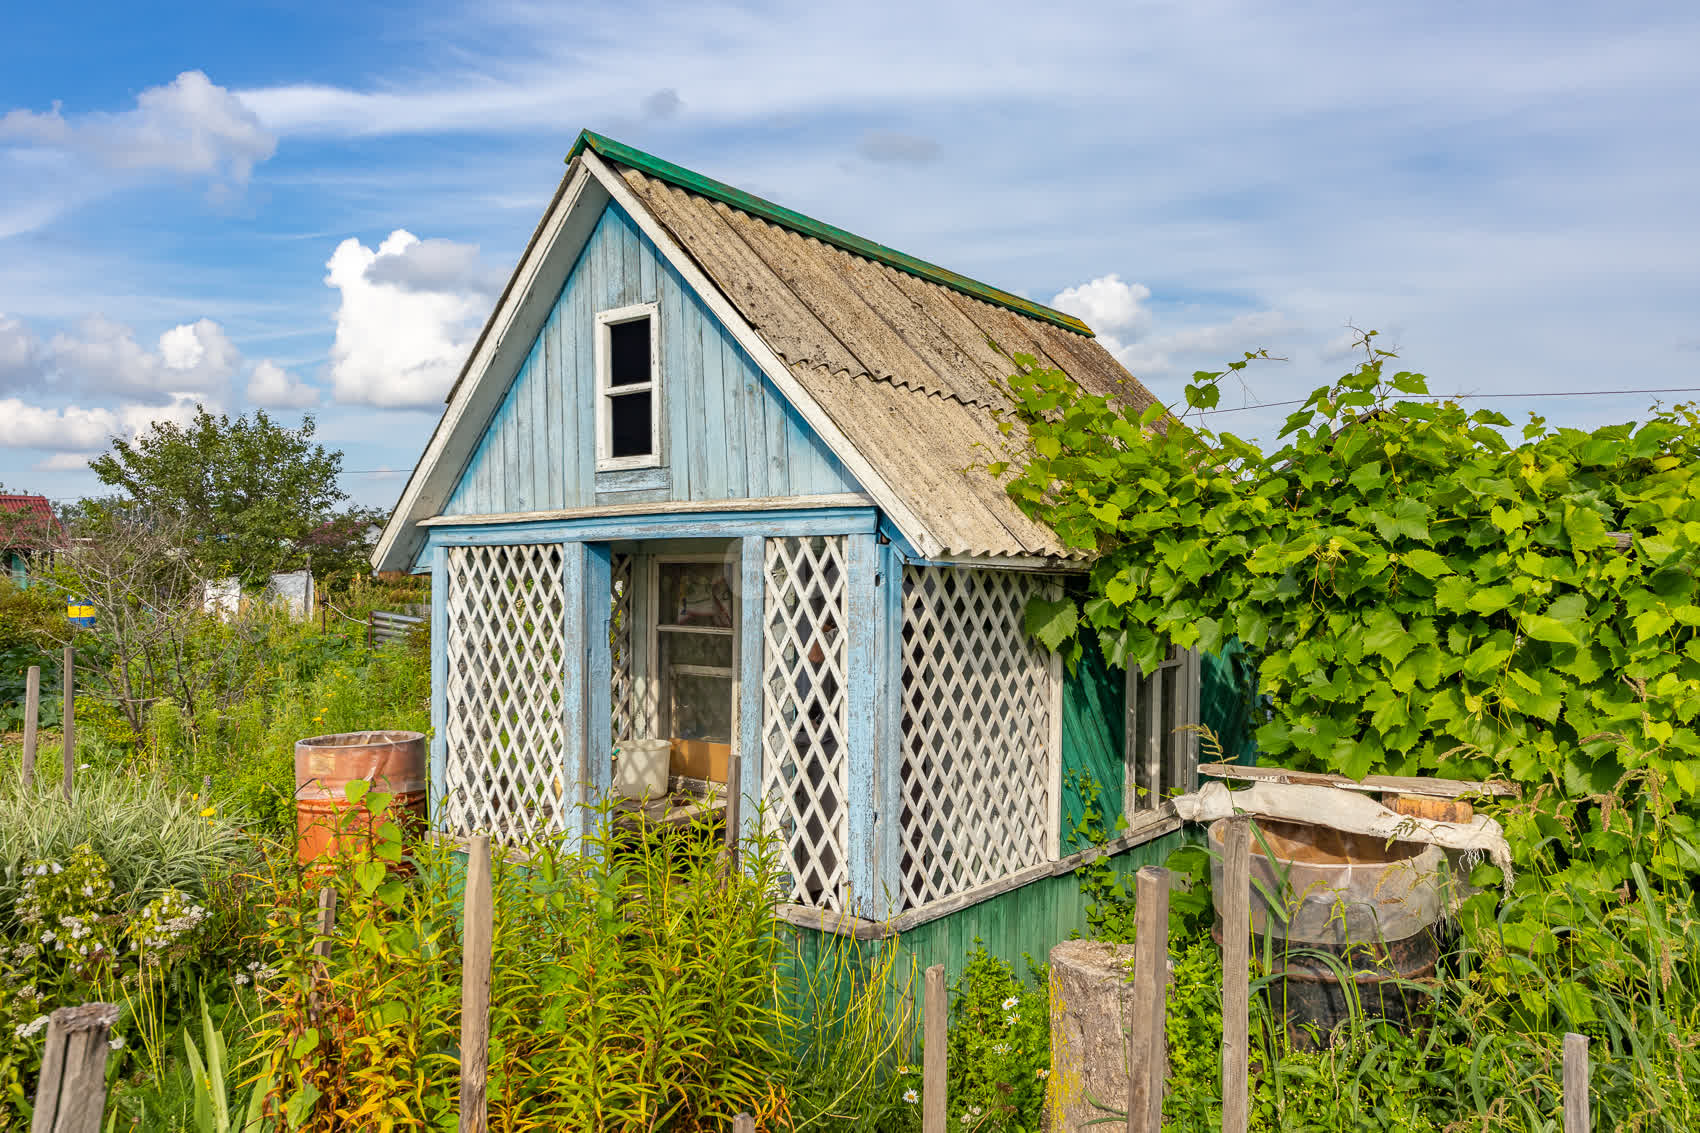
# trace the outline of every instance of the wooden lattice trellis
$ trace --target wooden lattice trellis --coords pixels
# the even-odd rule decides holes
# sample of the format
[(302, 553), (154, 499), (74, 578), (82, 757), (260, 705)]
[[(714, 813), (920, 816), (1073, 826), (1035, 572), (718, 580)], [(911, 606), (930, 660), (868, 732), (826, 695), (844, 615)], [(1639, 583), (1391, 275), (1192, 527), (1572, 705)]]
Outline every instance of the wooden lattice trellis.
[(915, 907), (997, 879), (1048, 859), (1053, 811), (1051, 763), (1056, 674), (1052, 658), (1022, 630), (1027, 600), (1049, 583), (1044, 578), (1021, 572), (947, 567), (906, 567), (904, 575), (904, 624), (900, 860), (904, 907)]
[(447, 626), (447, 765), (443, 812), (445, 826), (454, 833), (487, 832), (506, 838), (560, 829), (569, 785), (563, 764), (565, 737), (562, 707), (565, 598), (563, 591), (561, 547), (556, 543), (457, 548), (448, 550)]
[(848, 830), (847, 811), (846, 541), (842, 536), (767, 539), (765, 565), (762, 766), (762, 787), (770, 820), (785, 844), (790, 877), (789, 901), (841, 911), (846, 899)]
[(611, 735), (616, 741), (634, 736), (633, 614), (634, 560), (630, 554), (613, 554), (611, 562)]

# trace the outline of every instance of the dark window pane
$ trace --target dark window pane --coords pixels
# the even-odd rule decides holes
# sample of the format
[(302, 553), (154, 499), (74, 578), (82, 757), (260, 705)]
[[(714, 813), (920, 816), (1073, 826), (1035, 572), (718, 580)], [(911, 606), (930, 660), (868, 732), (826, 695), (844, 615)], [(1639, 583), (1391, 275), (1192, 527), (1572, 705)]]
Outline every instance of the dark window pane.
[(648, 318), (628, 322), (613, 324), (609, 327), (610, 339), (610, 384), (615, 387), (651, 381), (650, 342), (650, 326)]
[(643, 391), (609, 398), (609, 412), (611, 420), (611, 433), (610, 456), (615, 458), (648, 455), (652, 453), (651, 407), (652, 403), (651, 392)]

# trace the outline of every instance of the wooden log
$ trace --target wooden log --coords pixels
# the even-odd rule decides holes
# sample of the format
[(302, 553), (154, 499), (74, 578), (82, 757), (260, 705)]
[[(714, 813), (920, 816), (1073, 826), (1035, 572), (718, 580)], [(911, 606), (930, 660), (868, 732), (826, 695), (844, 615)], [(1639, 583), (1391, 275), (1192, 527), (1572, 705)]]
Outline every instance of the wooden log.
[(493, 935), (493, 907), (491, 885), (490, 841), (488, 835), (476, 835), (470, 843), (465, 881), (463, 935), (460, 1112), (459, 1133), (486, 1133), (489, 1005)]
[(111, 1028), (120, 1013), (116, 1004), (92, 1003), (55, 1010), (50, 1017), (31, 1125), (31, 1133), (100, 1133), (106, 1096), (106, 1064), (111, 1051)]
[(1168, 975), (1168, 953), (1167, 944), (1170, 879), (1169, 870), (1149, 865), (1138, 870), (1136, 882), (1136, 933), (1133, 1006), (1130, 1019), (1128, 1052), (1127, 1133), (1157, 1133), (1161, 1129), (1166, 1051), (1165, 1016)]
[(75, 768), (74, 648), (66, 645), (63, 652), (62, 760), (63, 774), (63, 794), (67, 805), (72, 801), (74, 790), (73, 784)]
[(1432, 821), (1455, 823), (1470, 823), (1474, 818), (1474, 809), (1471, 803), (1455, 798), (1422, 794), (1387, 793), (1382, 796), (1382, 804), (1397, 813)]
[(33, 786), (38, 738), (41, 670), (39, 666), (30, 666), (27, 672), (22, 759), (22, 781), (26, 791)]
[(338, 900), (338, 890), (332, 885), (326, 884), (318, 892), (318, 912), (316, 926), (317, 937), (312, 950), (315, 957), (322, 961), (330, 957), (333, 941), (332, 937), (336, 919)]
[(1222, 905), (1223, 959), (1222, 1009), (1223, 1013), (1222, 1064), (1223, 1133), (1246, 1133), (1249, 1115), (1249, 973), (1250, 951), (1250, 817), (1238, 816), (1229, 820), (1224, 833), (1224, 865)]
[(1591, 1133), (1589, 1039), (1579, 1033), (1566, 1033), (1564, 1040), (1563, 1067), (1563, 1133)]
[(947, 1050), (948, 1004), (944, 965), (930, 966), (925, 973), (922, 1118), (922, 1133), (946, 1133), (948, 1112), (947, 1085)]

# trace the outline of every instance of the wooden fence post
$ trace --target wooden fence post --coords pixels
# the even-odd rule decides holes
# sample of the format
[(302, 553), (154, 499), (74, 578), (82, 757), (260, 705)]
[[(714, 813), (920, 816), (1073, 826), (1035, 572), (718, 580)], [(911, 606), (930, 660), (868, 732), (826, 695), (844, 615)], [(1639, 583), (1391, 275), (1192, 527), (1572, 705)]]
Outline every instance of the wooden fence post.
[(30, 666), (27, 673), (22, 759), (22, 778), (26, 790), (33, 786), (36, 757), (40, 698), (40, 684), (41, 672), (39, 666)]
[(62, 710), (63, 778), (63, 795), (68, 805), (73, 799), (73, 780), (75, 769), (74, 655), (74, 648), (68, 645), (63, 649), (63, 706)]
[(1589, 1039), (1581, 1034), (1567, 1033), (1564, 1038), (1563, 1071), (1563, 1133), (1591, 1133)]
[(749, 1114), (741, 1113), (734, 1116), (733, 1124), (733, 1133), (755, 1133), (756, 1127), (753, 1119)]
[(1249, 1113), (1249, 975), (1250, 949), (1250, 818), (1239, 815), (1227, 821), (1224, 840), (1223, 911), (1222, 1065), (1223, 1133), (1246, 1133)]
[(316, 928), (318, 938), (313, 947), (313, 955), (320, 960), (328, 960), (332, 947), (332, 934), (334, 930), (338, 901), (338, 890), (332, 885), (326, 884), (318, 892), (318, 912)]
[(493, 933), (493, 910), (489, 835), (476, 835), (470, 841), (465, 881), (463, 935), (460, 1113), (459, 1133), (486, 1133), (489, 1006)]
[(55, 1010), (50, 1016), (31, 1124), (31, 1133), (100, 1133), (106, 1096), (106, 1065), (110, 1052), (110, 1030), (120, 1011), (116, 1004), (92, 1003)]
[(947, 1063), (948, 1002), (944, 966), (938, 963), (925, 971), (922, 1122), (923, 1133), (945, 1133), (948, 1118)]
[(1168, 956), (1167, 943), (1170, 875), (1167, 869), (1147, 865), (1138, 871), (1136, 882), (1136, 942), (1133, 1003), (1128, 1052), (1127, 1133), (1159, 1133), (1161, 1128), (1166, 1050), (1165, 1018), (1168, 977)]

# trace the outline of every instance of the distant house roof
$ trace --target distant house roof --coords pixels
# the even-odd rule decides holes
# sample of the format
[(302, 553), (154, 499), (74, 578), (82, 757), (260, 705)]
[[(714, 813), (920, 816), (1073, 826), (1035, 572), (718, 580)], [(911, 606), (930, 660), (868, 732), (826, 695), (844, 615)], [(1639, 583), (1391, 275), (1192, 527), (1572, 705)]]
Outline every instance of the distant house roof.
[(859, 479), (877, 478), (864, 486), (918, 548), (954, 556), (1045, 558), (1075, 557), (1051, 529), (1028, 518), (984, 467), (1010, 443), (999, 431), (998, 411), (1011, 407), (1000, 387), (1022, 353), (1063, 371), (1087, 391), (1142, 409), (1157, 401), (1076, 318), (821, 222), (586, 130), (572, 147), (566, 176), (447, 399), (450, 406), (409, 481), (373, 556), (378, 569), (404, 568), (420, 539), (413, 525), (436, 514), (471, 449), (470, 431), (488, 419), (470, 407), (513, 380), (522, 326), (540, 326), (543, 290), (558, 286), (578, 249), (562, 237), (570, 211), (588, 202), (617, 201), (681, 272), (731, 305), (720, 317), (741, 320), (766, 349), (756, 351), (757, 363), (837, 451)]
[(36, 495), (0, 493), (0, 547), (25, 550), (46, 549), (55, 543), (62, 529), (47, 497)]

